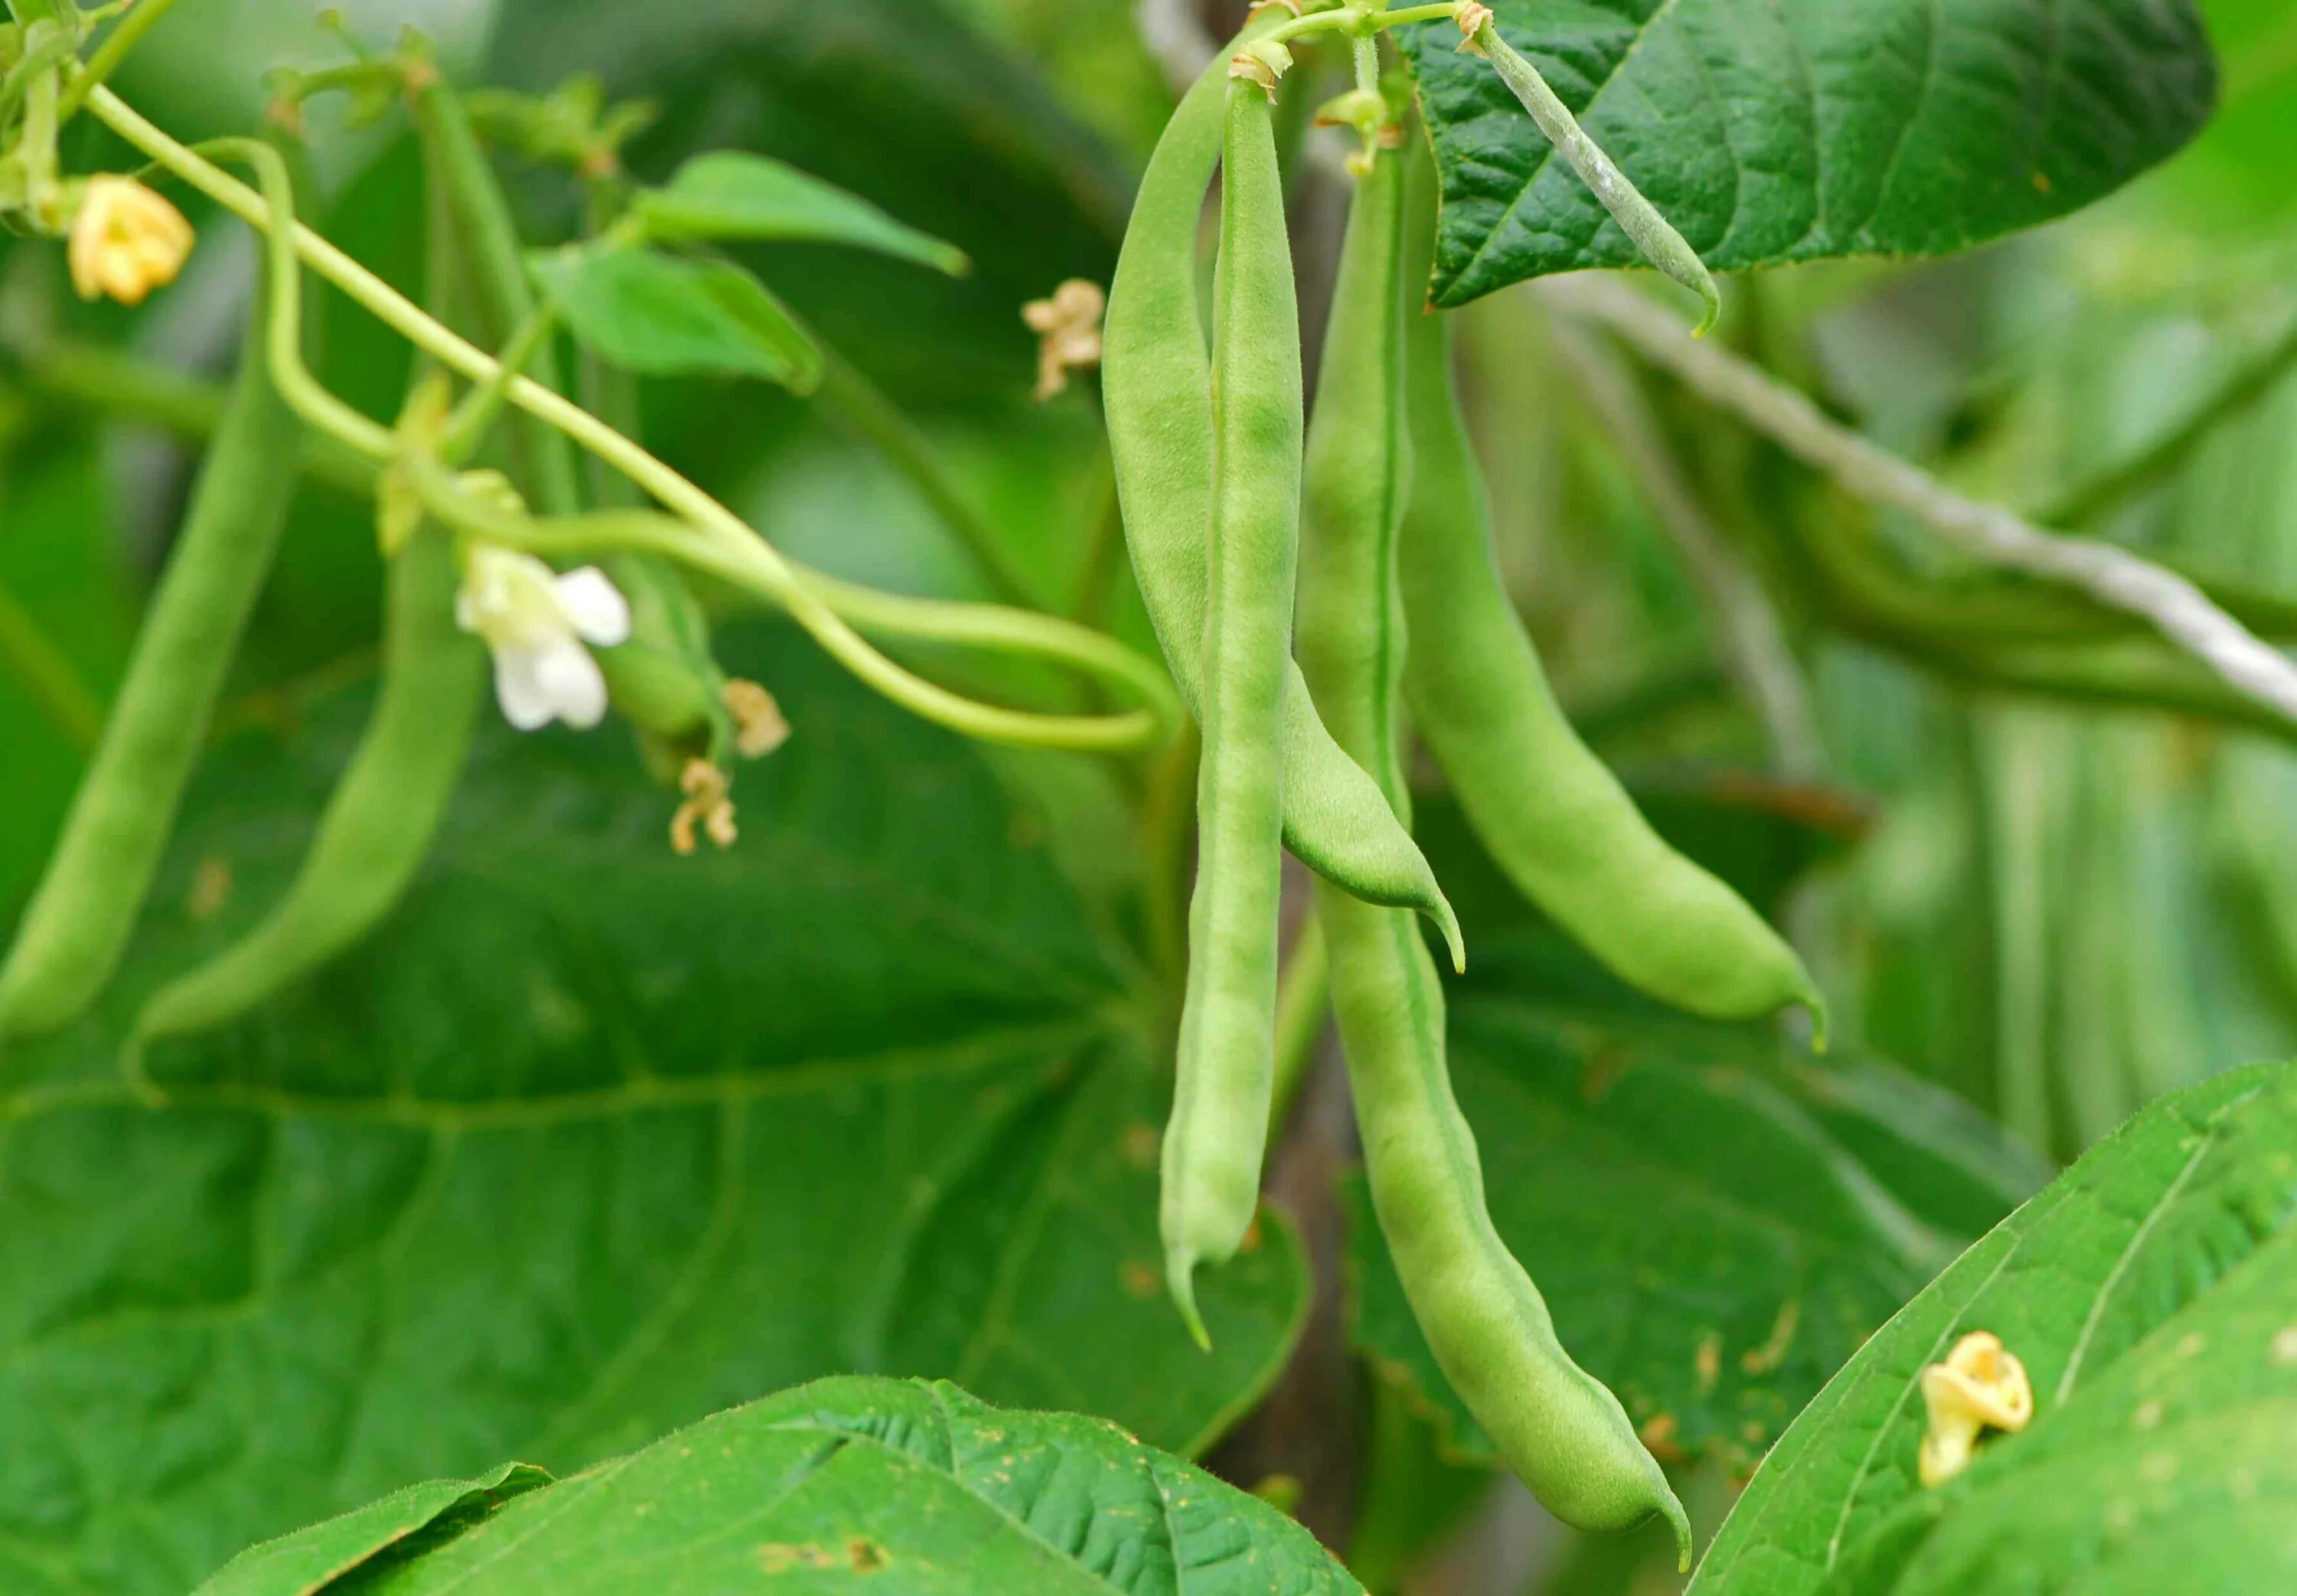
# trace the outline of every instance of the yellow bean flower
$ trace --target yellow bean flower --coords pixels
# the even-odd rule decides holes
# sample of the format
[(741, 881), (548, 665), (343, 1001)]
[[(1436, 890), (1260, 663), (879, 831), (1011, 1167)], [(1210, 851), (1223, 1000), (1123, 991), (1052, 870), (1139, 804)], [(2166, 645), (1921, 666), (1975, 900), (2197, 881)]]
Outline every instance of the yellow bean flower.
[(1930, 1423), (1919, 1452), (1919, 1474), (1924, 1486), (1936, 1486), (1961, 1471), (1972, 1460), (1980, 1434), (1988, 1427), (2015, 1434), (2032, 1419), (2035, 1400), (2023, 1364), (1992, 1334), (1978, 1330), (1961, 1337), (1944, 1362), (1926, 1368), (1920, 1379)]
[(89, 180), (71, 230), (68, 249), (70, 272), (74, 289), (86, 300), (108, 296), (126, 305), (138, 305), (152, 291), (174, 281), (191, 251), (195, 237), (191, 225), (169, 202), (136, 180), (101, 174)]

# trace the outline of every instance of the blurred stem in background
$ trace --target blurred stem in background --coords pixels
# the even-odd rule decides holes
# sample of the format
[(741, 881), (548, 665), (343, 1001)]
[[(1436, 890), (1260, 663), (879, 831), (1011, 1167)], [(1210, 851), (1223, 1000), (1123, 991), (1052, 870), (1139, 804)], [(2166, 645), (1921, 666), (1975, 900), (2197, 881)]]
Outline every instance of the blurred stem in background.
[(103, 729), (104, 709), (57, 646), (4, 588), (0, 588), (0, 670), (21, 685), (42, 713), (81, 753), (93, 750)]

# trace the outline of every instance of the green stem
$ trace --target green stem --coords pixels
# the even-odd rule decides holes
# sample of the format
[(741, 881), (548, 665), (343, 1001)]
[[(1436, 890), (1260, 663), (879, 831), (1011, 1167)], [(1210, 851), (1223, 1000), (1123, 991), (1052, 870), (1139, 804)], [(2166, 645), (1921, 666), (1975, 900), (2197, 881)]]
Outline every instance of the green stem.
[(2035, 521), (2075, 530), (2087, 528), (2140, 493), (2163, 481), (2226, 422), (2251, 407), (2297, 364), (2297, 322), (2293, 322), (2276, 343), (2235, 371), (2214, 393), (2155, 442), (2063, 491), (2035, 514)]
[(28, 93), (32, 83), (73, 56), (76, 43), (70, 34), (44, 23), (33, 25), (26, 33), (26, 53), (0, 81), (0, 119), (11, 115)]
[(1015, 568), (995, 529), (978, 514), (957, 487), (930, 442), (905, 413), (837, 352), (824, 344), (824, 372), (812, 399), (841, 430), (873, 447), (905, 477), (963, 547), (999, 599), (1025, 605), (1034, 601), (1021, 573)]
[[(20, 378), (37, 398), (98, 415), (154, 426), (184, 441), (202, 445), (214, 435), (223, 412), (225, 391), (217, 384), (141, 361), (111, 348), (62, 338), (45, 339), (17, 354)], [(306, 434), (298, 467), (306, 477), (346, 495), (371, 497), (375, 467), (324, 434)]]
[(1320, 920), (1312, 916), (1301, 929), (1280, 979), (1275, 1020), (1271, 1126), (1281, 1126), (1313, 1059), (1316, 1047), (1329, 1018), (1331, 974), (1329, 949)]
[(1462, 9), (1463, 0), (1445, 0), (1441, 3), (1385, 10), (1377, 5), (1352, 4), (1305, 15), (1278, 26), (1264, 37), (1270, 42), (1286, 43), (1301, 37), (1328, 32), (1340, 32), (1363, 36), (1400, 26), (1434, 21), (1456, 19)]
[[(1106, 751), (1140, 746), (1156, 738), (1156, 717), (1148, 715), (1081, 719), (1029, 714), (981, 704), (903, 670), (875, 649), (802, 581), (792, 564), (730, 511), (669, 465), (562, 396), (526, 376), (512, 376), (506, 385), (511, 402), (557, 429), (629, 477), (700, 535), (676, 555), (774, 598), (835, 659), (871, 687), (913, 712), (966, 735), (1020, 745)], [(258, 193), (145, 119), (108, 89), (100, 87), (90, 96), (90, 109), (124, 139), (268, 236), (275, 259), (301, 259), (420, 350), (475, 383), (494, 381), (501, 368), (492, 357), (440, 325), (332, 243), (294, 221), (283, 165), (268, 147), (235, 140), (230, 147), (257, 168), (266, 193)], [(394, 445), (390, 432), (307, 380), (293, 344), (295, 295), (274, 287), (272, 356), (283, 374), (282, 394), (304, 415), (366, 453), (388, 459)]]
[(677, 560), (796, 613), (810, 606), (860, 632), (923, 643), (947, 644), (1058, 661), (1112, 682), (1145, 708), (1096, 718), (1051, 716), (979, 704), (904, 673), (903, 694), (939, 701), (937, 718), (986, 740), (1017, 745), (1107, 751), (1142, 746), (1168, 736), (1181, 713), (1172, 689), (1154, 665), (1104, 634), (1055, 618), (1020, 610), (886, 594), (841, 581), (787, 562), (770, 578), (737, 546), (696, 539), (686, 524), (649, 511), (605, 511), (544, 522), (501, 514), (473, 500), (437, 463), (412, 457), (406, 462), (428, 512), (459, 533), (540, 555), (569, 557), (606, 550), (634, 549)]
[(59, 121), (68, 121), (84, 107), (90, 95), (109, 78), (150, 29), (170, 10), (176, 0), (138, 0), (105, 37), (62, 97), (59, 112)]
[(457, 463), (470, 458), (498, 417), (506, 400), (507, 385), (511, 378), (526, 370), (556, 332), (558, 319), (556, 305), (547, 303), (531, 308), (498, 358), (502, 368), (497, 376), (469, 390), (449, 417), (439, 447), (442, 459)]
[(80, 679), (67, 658), (33, 619), (4, 589), (0, 589), (0, 666), (17, 680), (49, 720), (82, 753), (92, 751), (100, 737), (104, 720), (103, 705)]

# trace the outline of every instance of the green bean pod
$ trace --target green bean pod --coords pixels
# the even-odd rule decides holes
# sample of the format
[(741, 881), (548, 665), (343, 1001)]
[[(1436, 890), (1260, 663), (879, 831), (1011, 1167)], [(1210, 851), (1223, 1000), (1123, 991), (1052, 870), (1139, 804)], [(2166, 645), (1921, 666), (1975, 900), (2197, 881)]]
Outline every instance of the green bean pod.
[(1280, 736), (1290, 649), (1300, 497), (1303, 401), (1298, 319), (1271, 101), (1257, 86), (1239, 83), (1228, 90), (1212, 369), (1214, 473), (1210, 536), (1210, 592), (1202, 645), (1202, 751), (1198, 793), (1198, 868), (1190, 913), (1188, 973), (1180, 1028), (1175, 1099), (1163, 1144), (1161, 1222), (1171, 1292), (1198, 1341), (1207, 1340), (1193, 1299), (1193, 1267), (1235, 1255), (1256, 1211), (1272, 1088), (1284, 807)]
[[(1208, 593), (1205, 544), (1213, 481), (1210, 370), (1198, 311), (1197, 239), (1205, 197), (1220, 154), (1228, 54), (1224, 51), (1187, 95), (1169, 122), (1142, 181), (1111, 289), (1104, 332), (1104, 401), (1126, 539), (1143, 598), (1177, 686), (1194, 712), (1203, 697), (1198, 655)], [(1456, 920), (1421, 852), (1380, 798), (1375, 783), (1332, 741), (1297, 669), (1287, 669), (1282, 707), (1286, 845), (1311, 869), (1370, 901), (1412, 908), (1429, 916), (1444, 933), (1456, 965), (1465, 961)], [(1280, 9), (1272, 7), (1248, 33), (1277, 25)]]
[(1810, 1009), (1824, 1045), (1824, 1001), (1793, 950), (1730, 886), (1664, 843), (1610, 770), (1576, 735), (1554, 698), (1528, 633), (1505, 589), (1494, 555), (1486, 491), (1452, 383), (1448, 317), (1433, 313), (1410, 318), (1407, 405), (1418, 469), (1404, 527), (1401, 575), (1404, 607), (1418, 644), (1409, 655), (1404, 690), (1418, 728), (1479, 836), (1507, 878), (1623, 980), (1658, 1000), (1703, 1016), (1741, 1021), (1799, 1004)]
[(235, 1018), (325, 965), (360, 939), (397, 903), (418, 867), (454, 789), (480, 708), (487, 699), (484, 646), (457, 629), (454, 616), (458, 575), (451, 539), (426, 526), (392, 559), (388, 574), (382, 683), (369, 722), (322, 816), (315, 840), (286, 895), (246, 936), (207, 963), (163, 987), (148, 1000), (136, 1023), (137, 1044), (209, 1028)]
[[(1333, 994), (1376, 1212), (1411, 1304), (1441, 1369), (1512, 1469), (1555, 1516), (1584, 1530), (1618, 1532), (1660, 1514), (1674, 1526), (1687, 1566), (1688, 1518), (1615, 1396), (1573, 1362), (1556, 1339), (1545, 1302), (1489, 1220), (1478, 1149), (1448, 1082), (1443, 990), (1427, 944), (1412, 917), (1319, 884), (1316, 909), (1330, 950)], [(1301, 623), (1303, 658), (1320, 705), (1344, 747), (1375, 773), (1400, 818), (1410, 807), (1399, 750), (1397, 692), (1406, 656), (1404, 613), (1396, 590), (1399, 538), (1415, 462), (1403, 407), (1406, 361), (1405, 289), (1425, 281), (1406, 272), (1405, 228), (1432, 228), (1432, 203), (1404, 205), (1404, 159), (1382, 152), (1358, 189), (1328, 333), (1308, 457), (1309, 528), (1302, 555)]]
[(301, 426), (271, 385), (262, 350), (265, 317), (253, 313), (234, 387), (193, 490), (185, 522), (147, 613), (101, 741), (70, 812), (59, 844), (23, 917), (0, 978), (0, 1042), (57, 1029), (80, 1015), (112, 975), (144, 902), (239, 640), (273, 559), (295, 489)]
[[(153, 993), (138, 1016), (133, 1049), (226, 1024), (318, 969), (360, 940), (399, 901), (428, 849), (463, 766), (486, 691), (485, 647), (458, 629), (454, 615), (459, 576), (452, 539), (433, 528), (419, 525), (387, 567), (381, 686), (359, 743), (326, 803), (310, 848), (284, 897), (240, 941)], [(423, 128), (428, 228), (425, 299), (432, 315), (481, 337), (531, 306), (523, 282), (505, 283), (503, 267), (519, 270), (514, 247), (506, 254), (501, 199), (466, 128), (459, 144), (451, 135), (459, 108), (439, 85), (416, 95), (418, 128)], [(522, 490), (556, 498), (547, 453), (523, 456), (513, 465)]]

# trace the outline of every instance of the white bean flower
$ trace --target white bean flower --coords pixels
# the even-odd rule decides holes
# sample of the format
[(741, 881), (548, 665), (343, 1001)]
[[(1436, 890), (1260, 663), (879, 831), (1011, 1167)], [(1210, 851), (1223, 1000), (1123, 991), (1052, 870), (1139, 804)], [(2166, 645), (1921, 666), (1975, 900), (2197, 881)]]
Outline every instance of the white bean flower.
[(483, 639), (493, 654), (497, 697), (506, 720), (521, 731), (539, 728), (556, 719), (580, 728), (596, 727), (604, 717), (608, 701), (605, 680), (587, 646), (613, 646), (629, 638), (630, 623), (628, 603), (600, 569), (587, 566), (561, 575), (532, 555), (493, 545), (477, 544), (471, 548), (457, 604), (457, 624)]

